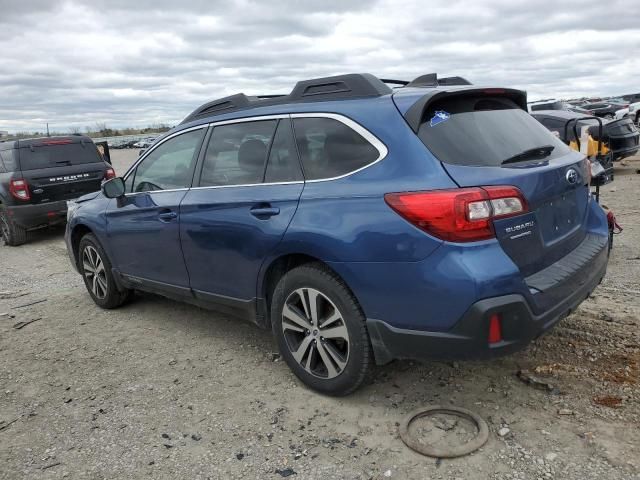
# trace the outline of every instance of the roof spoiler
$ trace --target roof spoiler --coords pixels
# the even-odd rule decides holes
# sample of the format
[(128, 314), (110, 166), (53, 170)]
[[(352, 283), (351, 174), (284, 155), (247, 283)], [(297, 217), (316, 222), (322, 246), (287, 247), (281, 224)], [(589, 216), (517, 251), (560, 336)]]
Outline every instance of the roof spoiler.
[(515, 89), (503, 88), (482, 88), (477, 88), (446, 90), (433, 90), (419, 98), (404, 114), (405, 119), (413, 131), (417, 133), (423, 120), (426, 111), (429, 105), (434, 102), (452, 96), (474, 96), (481, 95), (506, 97), (512, 99), (523, 111), (528, 111), (527, 106), (527, 95), (525, 91)]

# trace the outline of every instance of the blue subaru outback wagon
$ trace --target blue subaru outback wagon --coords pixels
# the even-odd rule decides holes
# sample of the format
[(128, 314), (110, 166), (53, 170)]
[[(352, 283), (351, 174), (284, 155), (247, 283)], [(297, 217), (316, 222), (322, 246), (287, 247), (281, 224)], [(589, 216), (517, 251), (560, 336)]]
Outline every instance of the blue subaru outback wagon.
[(608, 227), (604, 212), (589, 192), (590, 168), (585, 156), (568, 148), (527, 113), (526, 93), (515, 89), (475, 87), (460, 77), (440, 78), (431, 73), (409, 82), (382, 80), (366, 73), (300, 81), (288, 96), (251, 97), (240, 94), (205, 103), (171, 131), (157, 140), (122, 177), (104, 182), (101, 192), (87, 195), (69, 205), (66, 241), (72, 263), (83, 277), (90, 296), (102, 308), (116, 308), (128, 299), (133, 290), (142, 290), (245, 317), (265, 328), (270, 328), (288, 365), (305, 384), (326, 394), (343, 395), (356, 390), (373, 366), (397, 359), (489, 358), (519, 350), (574, 310), (604, 278), (608, 259)]

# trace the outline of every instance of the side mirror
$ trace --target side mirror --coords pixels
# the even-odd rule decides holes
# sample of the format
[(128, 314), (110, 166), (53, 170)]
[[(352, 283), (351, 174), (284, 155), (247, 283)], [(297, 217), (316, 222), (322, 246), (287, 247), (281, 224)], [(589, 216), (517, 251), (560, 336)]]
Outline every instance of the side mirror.
[(108, 198), (119, 198), (124, 196), (125, 192), (125, 187), (123, 179), (119, 177), (117, 177), (109, 180), (102, 184), (101, 188), (104, 195)]

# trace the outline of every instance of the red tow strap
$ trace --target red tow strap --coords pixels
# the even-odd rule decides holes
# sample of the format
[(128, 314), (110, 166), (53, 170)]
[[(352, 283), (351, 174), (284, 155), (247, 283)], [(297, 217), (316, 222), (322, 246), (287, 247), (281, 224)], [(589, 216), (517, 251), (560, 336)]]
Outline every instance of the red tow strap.
[(607, 214), (608, 225), (609, 227), (609, 231), (615, 234), (620, 234), (623, 230), (623, 228), (618, 224), (615, 216), (612, 211), (609, 210)]

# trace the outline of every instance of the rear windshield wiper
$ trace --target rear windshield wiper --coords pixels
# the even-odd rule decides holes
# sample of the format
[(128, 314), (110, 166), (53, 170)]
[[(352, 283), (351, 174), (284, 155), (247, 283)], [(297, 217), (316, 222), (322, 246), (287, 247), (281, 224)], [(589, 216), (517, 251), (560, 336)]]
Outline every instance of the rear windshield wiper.
[(540, 159), (548, 157), (551, 154), (555, 147), (552, 145), (545, 145), (543, 146), (537, 147), (526, 150), (520, 153), (508, 158), (500, 163), (503, 165), (508, 164), (515, 163), (524, 161)]

